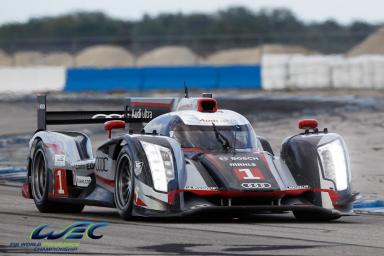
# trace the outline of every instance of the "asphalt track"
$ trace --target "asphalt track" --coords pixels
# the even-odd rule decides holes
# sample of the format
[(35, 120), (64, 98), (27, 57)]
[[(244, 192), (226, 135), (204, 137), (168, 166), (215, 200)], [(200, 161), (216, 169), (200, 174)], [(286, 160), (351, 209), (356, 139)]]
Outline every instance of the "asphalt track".
[(109, 226), (101, 228), (97, 233), (104, 235), (100, 240), (82, 239), (79, 249), (75, 254), (86, 255), (384, 255), (384, 216), (366, 215), (346, 217), (332, 222), (324, 223), (307, 223), (297, 222), (291, 214), (267, 215), (255, 215), (251, 217), (236, 219), (222, 219), (218, 218), (204, 219), (169, 219), (165, 220), (157, 219), (137, 219), (133, 221), (122, 221), (114, 209), (91, 207), (86, 207), (82, 214), (43, 214), (38, 212), (32, 201), (21, 197), (20, 187), (0, 184), (0, 255), (42, 255), (23, 249), (9, 247), (11, 242), (30, 242), (29, 235), (32, 229), (41, 224), (47, 223), (51, 229), (59, 230), (76, 221), (85, 220), (104, 222), (110, 222)]

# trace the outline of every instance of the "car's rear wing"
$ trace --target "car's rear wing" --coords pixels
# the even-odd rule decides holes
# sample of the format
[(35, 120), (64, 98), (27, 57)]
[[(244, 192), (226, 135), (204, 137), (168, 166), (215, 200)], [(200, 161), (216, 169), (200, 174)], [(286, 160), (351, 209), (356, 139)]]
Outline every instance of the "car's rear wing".
[(129, 124), (137, 124), (130, 127), (136, 130), (143, 126), (143, 123), (147, 123), (157, 116), (170, 112), (174, 109), (177, 99), (175, 98), (126, 98), (124, 105), (120, 110), (80, 111), (48, 111), (47, 106), (46, 95), (40, 95), (36, 98), (38, 99), (37, 122), (37, 131), (46, 130), (47, 125), (85, 124), (90, 124), (103, 123), (110, 120), (122, 120)]

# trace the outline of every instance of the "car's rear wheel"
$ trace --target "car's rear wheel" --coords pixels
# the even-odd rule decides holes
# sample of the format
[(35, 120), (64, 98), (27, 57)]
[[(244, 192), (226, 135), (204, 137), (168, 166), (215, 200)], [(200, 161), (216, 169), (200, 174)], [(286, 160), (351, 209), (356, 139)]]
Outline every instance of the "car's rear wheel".
[(293, 213), (296, 219), (300, 221), (329, 221), (337, 219), (341, 217), (340, 215), (332, 214), (327, 214), (309, 211), (293, 211)]
[(42, 203), (46, 200), (46, 196), (48, 187), (47, 185), (48, 181), (48, 171), (46, 167), (46, 163), (44, 151), (40, 148), (39, 147), (35, 153), (35, 154), (33, 162), (32, 181), (32, 187), (33, 197), (38, 204)]
[(42, 141), (36, 142), (35, 150), (33, 155), (31, 175), (31, 183), (32, 193), (35, 204), (39, 211), (44, 213), (51, 212), (65, 212), (70, 213), (81, 212), (85, 206), (82, 204), (73, 204), (50, 201), (48, 197), (48, 193), (51, 177), (47, 164), (46, 156), (43, 145)]
[(134, 180), (133, 173), (133, 168), (132, 161), (127, 151), (123, 148), (120, 153), (118, 157), (115, 174), (115, 204), (121, 217), (127, 220), (132, 217), (133, 197)]

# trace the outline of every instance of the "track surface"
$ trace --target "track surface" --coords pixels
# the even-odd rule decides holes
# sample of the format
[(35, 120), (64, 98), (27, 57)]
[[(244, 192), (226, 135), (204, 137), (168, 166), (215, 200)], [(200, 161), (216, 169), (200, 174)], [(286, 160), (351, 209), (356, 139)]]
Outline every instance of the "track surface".
[(185, 220), (181, 219), (167, 220), (152, 219), (148, 220), (122, 221), (114, 209), (91, 207), (86, 207), (82, 214), (43, 214), (38, 212), (34, 205), (32, 200), (22, 199), (19, 187), (0, 185), (0, 255), (6, 255), (13, 254), (24, 255), (28, 252), (9, 249), (10, 242), (26, 242), (32, 229), (41, 224), (47, 223), (52, 228), (59, 230), (76, 221), (82, 220), (101, 221), (108, 221), (110, 225), (99, 230), (104, 236), (100, 240), (83, 239), (77, 254), (92, 255), (384, 255), (384, 249), (383, 239), (384, 235), (384, 217), (369, 215), (346, 217), (339, 220), (327, 223), (301, 223), (296, 221), (291, 214), (273, 215), (257, 215), (243, 219), (221, 220), (214, 219), (206, 220)]

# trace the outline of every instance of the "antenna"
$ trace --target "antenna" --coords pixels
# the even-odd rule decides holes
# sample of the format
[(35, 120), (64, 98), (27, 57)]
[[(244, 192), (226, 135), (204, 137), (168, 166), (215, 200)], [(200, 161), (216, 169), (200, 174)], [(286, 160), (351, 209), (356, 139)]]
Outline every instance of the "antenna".
[(184, 90), (185, 88), (184, 96), (185, 98), (189, 98), (189, 94), (187, 84), (186, 86), (186, 82), (184, 82)]

